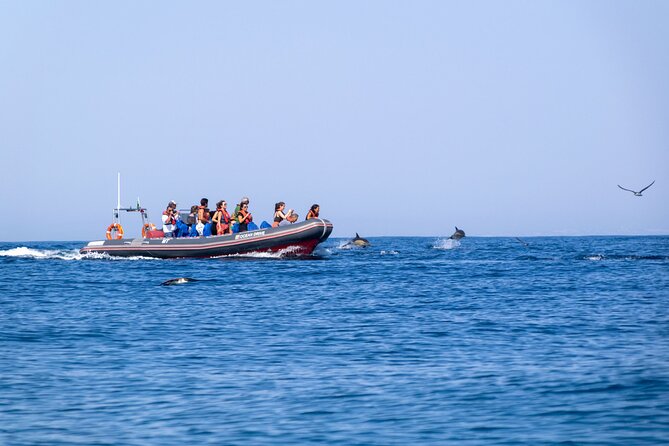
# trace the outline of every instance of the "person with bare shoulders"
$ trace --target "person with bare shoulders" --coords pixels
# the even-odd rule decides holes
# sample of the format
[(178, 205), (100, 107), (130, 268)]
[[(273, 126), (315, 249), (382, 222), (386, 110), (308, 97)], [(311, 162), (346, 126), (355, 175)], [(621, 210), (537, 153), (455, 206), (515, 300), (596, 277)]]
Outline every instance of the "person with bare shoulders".
[(204, 227), (208, 222), (209, 218), (209, 214), (207, 206), (208, 206), (208, 198), (202, 198), (200, 202), (200, 206), (198, 206), (197, 215), (197, 221), (196, 228), (198, 235), (202, 236), (204, 231)]
[(272, 227), (278, 227), (283, 220), (288, 220), (291, 216), (294, 210), (290, 209), (285, 213), (283, 212), (285, 208), (285, 202), (279, 202), (275, 204), (274, 220), (273, 220)]

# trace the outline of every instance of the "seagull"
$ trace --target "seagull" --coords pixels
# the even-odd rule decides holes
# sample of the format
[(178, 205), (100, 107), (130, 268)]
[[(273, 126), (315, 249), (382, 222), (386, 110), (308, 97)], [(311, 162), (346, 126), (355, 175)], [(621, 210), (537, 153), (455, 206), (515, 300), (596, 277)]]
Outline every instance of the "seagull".
[(617, 186), (623, 190), (631, 192), (636, 196), (642, 196), (642, 192), (643, 192), (654, 184), (655, 180), (653, 182), (639, 191), (635, 191), (628, 189), (625, 188), (619, 185)]

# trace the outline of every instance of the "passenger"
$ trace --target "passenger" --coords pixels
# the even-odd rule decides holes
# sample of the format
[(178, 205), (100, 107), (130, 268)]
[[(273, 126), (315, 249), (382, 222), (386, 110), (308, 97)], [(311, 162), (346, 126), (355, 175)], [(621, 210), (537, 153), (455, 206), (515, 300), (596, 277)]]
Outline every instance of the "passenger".
[(305, 220), (314, 219), (319, 217), (319, 212), (320, 208), (318, 204), (313, 204), (308, 212), (306, 217)]
[(171, 201), (167, 206), (161, 217), (163, 223), (162, 228), (165, 237), (174, 237), (176, 228), (176, 218), (175, 214), (176, 202)]
[(237, 218), (238, 224), (239, 222), (238, 228), (238, 232), (243, 232), (248, 230), (248, 225), (252, 220), (252, 215), (248, 211), (248, 203), (240, 203), (241, 207), (238, 213)]
[(177, 208), (177, 203), (172, 199), (169, 204), (172, 209), (173, 216), (175, 221), (175, 224), (173, 234), (174, 237), (179, 237), (183, 233), (183, 229), (182, 229), (184, 225), (179, 211)]
[(284, 214), (285, 202), (279, 202), (275, 204), (274, 220), (273, 220), (272, 227), (278, 227), (282, 221), (292, 215), (293, 211), (291, 208), (288, 212)]
[[(227, 204), (225, 200), (222, 200), (217, 203), (217, 210), (214, 214), (212, 221), (215, 225), (215, 230), (217, 235), (223, 235), (231, 233), (231, 224), (230, 226), (231, 219), (230, 215), (227, 211)], [(212, 230), (212, 234), (215, 232)]]
[(212, 222), (212, 218), (213, 214), (210, 210), (209, 208), (205, 208), (204, 213), (204, 219), (205, 221), (203, 235), (207, 236), (216, 235), (212, 233), (215, 229), (215, 227)]
[(191, 208), (187, 218), (186, 223), (189, 229), (189, 231), (195, 225), (196, 225), (197, 220), (197, 216), (198, 206), (194, 204)]
[(235, 209), (232, 215), (232, 219), (233, 221), (237, 221), (238, 214), (243, 204), (249, 204), (249, 200), (247, 197), (243, 197), (240, 202), (240, 203), (236, 205)]
[(208, 198), (202, 198), (200, 204), (197, 208), (197, 221), (196, 228), (198, 235), (202, 236), (204, 229), (204, 225), (208, 223), (209, 218), (207, 206), (208, 204)]
[(177, 227), (176, 232), (176, 237), (187, 237), (189, 233), (189, 228), (187, 224), (182, 220), (178, 218), (177, 217), (176, 224)]

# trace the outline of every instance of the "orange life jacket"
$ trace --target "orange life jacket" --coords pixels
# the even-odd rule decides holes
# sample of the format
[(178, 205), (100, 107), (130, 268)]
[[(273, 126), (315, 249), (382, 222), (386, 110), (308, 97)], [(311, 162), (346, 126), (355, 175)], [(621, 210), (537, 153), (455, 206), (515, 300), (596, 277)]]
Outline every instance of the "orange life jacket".
[(222, 224), (229, 224), (231, 219), (230, 214), (225, 210), (221, 208), (222, 209), (218, 209), (214, 215), (215, 218), (216, 214), (220, 214), (219, 218), (219, 222)]
[(241, 209), (240, 208), (239, 214), (243, 216), (241, 223), (247, 223), (252, 221), (252, 217), (250, 213)]

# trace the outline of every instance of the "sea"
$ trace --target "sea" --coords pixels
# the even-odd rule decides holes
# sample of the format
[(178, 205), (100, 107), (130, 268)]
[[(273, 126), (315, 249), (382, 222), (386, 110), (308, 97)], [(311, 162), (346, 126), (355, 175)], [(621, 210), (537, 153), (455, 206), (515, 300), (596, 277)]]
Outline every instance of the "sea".
[[(669, 236), (589, 237), (466, 237), (458, 241), (435, 237), (377, 237), (368, 248), (351, 248), (342, 237), (320, 244), (314, 256), (296, 258), (268, 253), (195, 260), (116, 259), (101, 255), (79, 255), (83, 242), (44, 242), (0, 243), (0, 445), (654, 445), (669, 444)], [(177, 276), (197, 279), (174, 287), (160, 285)]]

